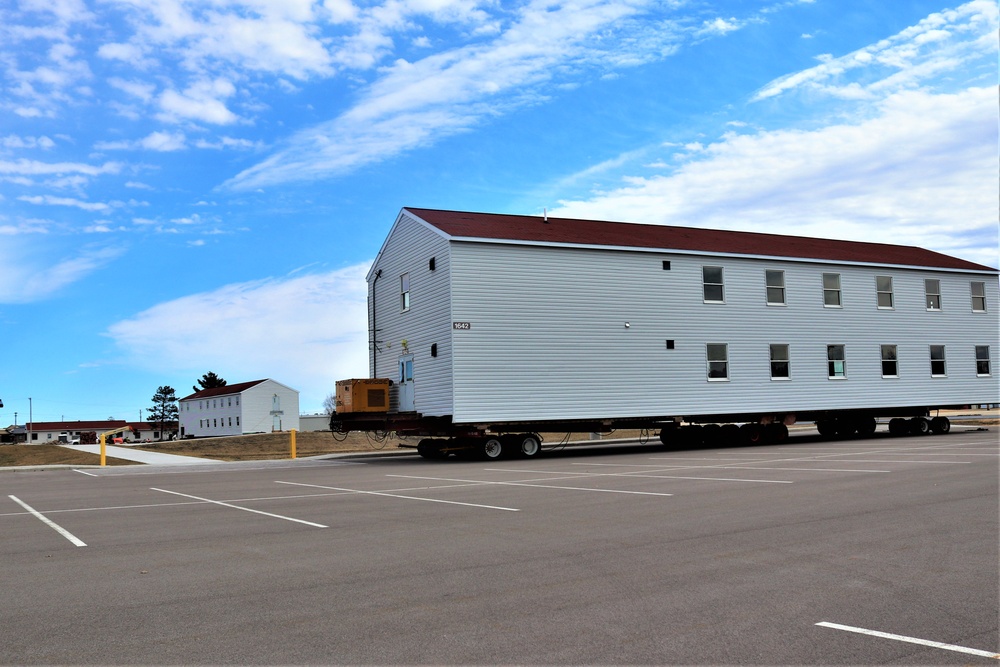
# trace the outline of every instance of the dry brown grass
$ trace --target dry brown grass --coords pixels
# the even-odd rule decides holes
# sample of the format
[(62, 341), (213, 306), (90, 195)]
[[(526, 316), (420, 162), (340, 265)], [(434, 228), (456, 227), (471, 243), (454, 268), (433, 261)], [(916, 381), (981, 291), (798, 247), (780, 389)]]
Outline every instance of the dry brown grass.
[[(275, 459), (288, 458), (290, 454), (290, 433), (277, 433), (211, 438), (188, 439), (158, 443), (147, 443), (137, 447), (152, 451), (229, 461)], [(364, 453), (399, 450), (401, 445), (414, 448), (421, 437), (404, 438), (391, 437), (380, 443), (362, 433), (353, 432), (345, 436), (334, 437), (331, 431), (297, 432), (296, 443), (297, 457), (303, 457), (345, 453)], [(545, 447), (557, 445), (568, 436), (564, 433), (544, 433), (543, 438)], [(603, 437), (608, 438), (639, 437), (640, 431), (619, 431)], [(569, 433), (569, 441), (590, 439), (590, 433)]]
[[(44, 444), (40, 445), (9, 445), (0, 445), (0, 467), (51, 465), (100, 465), (100, 455), (78, 451), (55, 445)], [(111, 465), (134, 465), (136, 463), (106, 456), (106, 464)]]
[[(136, 448), (152, 451), (229, 461), (290, 458), (290, 432), (210, 438), (186, 439), (156, 443), (144, 443)], [(362, 433), (351, 433), (345, 438), (338, 439), (329, 431), (299, 432), (296, 436), (296, 453), (298, 457), (306, 457), (330, 454), (397, 450), (400, 443), (406, 443), (415, 446), (418, 439), (414, 438), (406, 440), (392, 438), (382, 442), (371, 441)]]

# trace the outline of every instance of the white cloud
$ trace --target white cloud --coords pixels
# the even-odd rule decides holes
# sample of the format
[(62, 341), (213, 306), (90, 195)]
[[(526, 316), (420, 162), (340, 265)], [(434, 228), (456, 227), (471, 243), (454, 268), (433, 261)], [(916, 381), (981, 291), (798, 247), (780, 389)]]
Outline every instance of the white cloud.
[(85, 211), (96, 212), (102, 212), (110, 210), (112, 208), (109, 204), (101, 202), (88, 202), (74, 198), (60, 197), (49, 195), (42, 195), (28, 196), (19, 196), (17, 200), (37, 205), (59, 206), (74, 207)]
[(240, 119), (227, 108), (222, 100), (232, 96), (236, 90), (234, 85), (226, 79), (219, 78), (212, 80), (202, 80), (190, 86), (182, 94), (170, 89), (165, 91), (159, 96), (159, 105), (163, 112), (157, 115), (162, 120), (173, 122), (184, 119), (196, 120), (214, 124), (227, 125), (235, 122)]
[(832, 125), (813, 131), (791, 130), (764, 131), (753, 134), (730, 134), (683, 163), (672, 175), (628, 179), (628, 186), (589, 199), (563, 202), (550, 215), (756, 231), (918, 245), (994, 266), (997, 262), (996, 176), (1000, 168), (997, 154), (996, 89), (973, 88), (957, 94), (937, 95), (919, 91), (896, 93), (878, 105), (875, 117), (853, 124)]
[(14, 304), (35, 302), (52, 296), (66, 286), (80, 280), (109, 264), (123, 253), (123, 249), (115, 247), (101, 248), (97, 247), (78, 248), (67, 258), (54, 257), (50, 250), (43, 251), (36, 246), (21, 245), (12, 238), (0, 243), (0, 303)]
[(109, 327), (108, 334), (128, 355), (133, 364), (156, 371), (166, 367), (179, 371), (202, 372), (205, 367), (220, 369), (233, 382), (269, 377), (300, 390), (303, 404), (319, 404), (324, 396), (334, 390), (336, 379), (367, 375), (367, 286), (364, 278), (370, 265), (364, 264), (326, 273), (281, 279), (269, 279), (224, 286), (214, 291), (191, 295), (157, 305)]
[(48, 163), (32, 160), (20, 159), (15, 161), (8, 161), (0, 160), (0, 174), (35, 175), (69, 174), (76, 173), (92, 176), (108, 174), (116, 174), (120, 172), (123, 164), (116, 162), (106, 162), (102, 165), (93, 165), (69, 162)]
[(701, 29), (698, 34), (703, 35), (723, 35), (740, 29), (742, 26), (741, 22), (734, 18), (725, 19), (718, 17), (710, 21), (705, 21)]

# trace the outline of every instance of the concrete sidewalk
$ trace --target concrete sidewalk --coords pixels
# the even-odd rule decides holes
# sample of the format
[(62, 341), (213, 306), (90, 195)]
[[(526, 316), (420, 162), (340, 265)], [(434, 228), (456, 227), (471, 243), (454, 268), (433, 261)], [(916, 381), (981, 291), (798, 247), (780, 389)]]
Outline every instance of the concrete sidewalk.
[[(166, 465), (184, 465), (215, 464), (224, 463), (217, 460), (146, 451), (128, 447), (106, 445), (105, 450), (106, 456), (145, 464)], [(100, 444), (86, 444), (84, 445), (61, 445), (69, 449), (100, 455)]]

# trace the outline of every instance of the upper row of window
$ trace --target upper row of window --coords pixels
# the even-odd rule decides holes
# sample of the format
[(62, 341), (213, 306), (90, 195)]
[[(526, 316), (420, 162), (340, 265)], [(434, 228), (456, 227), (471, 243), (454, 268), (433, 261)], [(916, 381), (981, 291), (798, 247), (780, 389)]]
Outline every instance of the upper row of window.
[[(198, 403), (198, 410), (216, 408), (216, 401), (218, 401), (218, 407), (227, 407), (233, 405), (233, 397), (231, 396), (225, 398), (200, 401)], [(190, 411), (193, 402), (187, 402), (183, 409), (186, 411)], [(239, 404), (239, 396), (235, 397), (237, 407)], [(228, 399), (228, 406), (225, 404)]]
[[(717, 266), (703, 266), (703, 298), (706, 303), (725, 303), (724, 268)], [(786, 305), (786, 295), (785, 274), (784, 270), (765, 270), (765, 288), (767, 305)], [(823, 301), (825, 307), (838, 308), (843, 305), (840, 273), (822, 273)], [(892, 276), (875, 276), (875, 290), (877, 307), (881, 309), (893, 309), (895, 305), (893, 282)], [(924, 279), (925, 303), (928, 311), (942, 310), (942, 293), (940, 279)], [(971, 281), (970, 286), (971, 307), (974, 312), (986, 312), (986, 300), (985, 281)]]

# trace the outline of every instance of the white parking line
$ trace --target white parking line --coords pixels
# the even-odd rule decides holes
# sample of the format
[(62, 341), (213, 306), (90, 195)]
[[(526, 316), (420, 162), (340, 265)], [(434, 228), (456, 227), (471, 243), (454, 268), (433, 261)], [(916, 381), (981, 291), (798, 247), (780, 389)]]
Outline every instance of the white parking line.
[(921, 645), (995, 659), (1000, 659), (1000, 653), (987, 651), (916, 638), (839, 624), (827, 622), (819, 622), (814, 625), (835, 629), (899, 641)]
[[(682, 466), (669, 466), (649, 464), (608, 464), (586, 463), (573, 463), (573, 465), (582, 465), (598, 467), (648, 467), (660, 469), (684, 469), (701, 468), (741, 470), (766, 470), (789, 471), (834, 472), (888, 473), (892, 471), (886, 470), (854, 469), (840, 469), (824, 468), (820, 469), (804, 468), (774, 467), (755, 467), (740, 465), (729, 465), (695, 466), (686, 465)], [(632, 476), (629, 472), (624, 474)]]
[(78, 547), (83, 547), (87, 546), (84, 542), (80, 540), (71, 533), (46, 517), (15, 496), (9, 495), (8, 497), (20, 505), (26, 510)]
[[(668, 497), (675, 494), (650, 492), (607, 489), (602, 489), (538, 484), (533, 482), (512, 482), (458, 479), (404, 475), (386, 475), (390, 477), (439, 481), (467, 483), (483, 485), (515, 486), (537, 488), (610, 493)], [(530, 471), (516, 471), (520, 472), (532, 472)]]
[(436, 503), (457, 505), (471, 507), (514, 512), (520, 511), (519, 509), (506, 507), (444, 500), (401, 495), (392, 493), (367, 491), (312, 484), (279, 481), (274, 483), (333, 490), (351, 493), (379, 496)]
[(75, 472), (89, 476), (94, 477), (98, 477), (98, 475), (81, 470), (77, 469), (73, 469), (73, 472)]
[(248, 508), (220, 501), (213, 500), (196, 496), (173, 491), (151, 487), (152, 490), (188, 498), (253, 513), (294, 522), (318, 528), (328, 528), (328, 526), (308, 521)]

